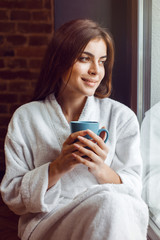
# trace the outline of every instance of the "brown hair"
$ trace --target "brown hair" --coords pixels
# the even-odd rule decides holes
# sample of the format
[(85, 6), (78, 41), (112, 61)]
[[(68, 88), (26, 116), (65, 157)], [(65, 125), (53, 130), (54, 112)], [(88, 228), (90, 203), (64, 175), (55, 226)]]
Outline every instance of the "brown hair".
[(105, 41), (107, 48), (107, 60), (105, 66), (105, 75), (101, 82), (99, 86), (96, 90), (94, 95), (99, 98), (109, 97), (111, 93), (112, 71), (114, 60), (114, 50), (113, 41), (109, 33), (95, 22), (91, 20), (85, 19), (77, 19), (64, 24), (56, 31), (49, 45), (45, 56), (40, 74), (34, 94), (33, 100), (42, 100), (46, 98), (49, 94), (53, 93), (58, 96), (61, 85), (61, 79), (62, 75), (70, 69), (73, 65), (80, 54), (84, 49), (90, 40), (97, 38), (101, 38)]

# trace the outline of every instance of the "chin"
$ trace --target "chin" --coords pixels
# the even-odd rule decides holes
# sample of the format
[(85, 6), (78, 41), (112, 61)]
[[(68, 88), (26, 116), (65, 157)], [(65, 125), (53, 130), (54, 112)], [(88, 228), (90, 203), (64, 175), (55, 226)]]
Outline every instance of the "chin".
[(93, 92), (92, 94), (88, 94), (88, 96), (93, 96), (94, 94)]
[(94, 95), (95, 94), (95, 90), (94, 92), (87, 93), (86, 96), (89, 97)]
[(86, 89), (82, 91), (81, 90), (81, 94), (85, 95), (87, 97), (93, 96), (94, 95), (97, 88), (95, 89), (87, 89), (86, 91)]

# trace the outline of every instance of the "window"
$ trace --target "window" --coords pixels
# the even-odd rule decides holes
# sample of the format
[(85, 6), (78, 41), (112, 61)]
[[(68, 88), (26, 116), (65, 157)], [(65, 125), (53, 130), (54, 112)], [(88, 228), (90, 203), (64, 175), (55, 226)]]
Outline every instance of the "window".
[(160, 0), (139, 0), (139, 35), (138, 68), (138, 89), (137, 112), (138, 117), (141, 124), (141, 149), (144, 168), (143, 175), (143, 193), (142, 195), (147, 204), (149, 208), (150, 216), (149, 232), (148, 233), (150, 239), (155, 240), (160, 239), (160, 200), (159, 202), (160, 194), (160, 126)]

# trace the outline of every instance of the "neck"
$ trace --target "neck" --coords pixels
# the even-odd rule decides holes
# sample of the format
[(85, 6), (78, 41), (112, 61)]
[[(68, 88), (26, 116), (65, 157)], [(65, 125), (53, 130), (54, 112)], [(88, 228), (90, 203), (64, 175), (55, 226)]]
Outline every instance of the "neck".
[(65, 97), (62, 96), (57, 99), (57, 100), (62, 109), (63, 113), (65, 116), (68, 122), (73, 121), (77, 121), (79, 118), (86, 101), (87, 97), (78, 98), (74, 98), (74, 100), (71, 96), (71, 99), (69, 96)]

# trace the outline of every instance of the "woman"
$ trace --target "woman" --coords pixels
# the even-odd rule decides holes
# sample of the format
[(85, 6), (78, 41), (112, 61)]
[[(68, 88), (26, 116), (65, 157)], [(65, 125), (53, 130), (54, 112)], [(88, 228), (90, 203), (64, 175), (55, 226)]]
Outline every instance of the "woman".
[[(21, 107), (15, 112), (9, 125), (5, 143), (6, 163), (6, 173), (1, 185), (2, 198), (12, 211), (20, 215), (19, 226), (19, 236), (23, 239), (57, 239), (80, 240), (127, 239), (146, 239), (148, 216), (147, 208), (141, 198), (141, 159), (139, 151), (139, 130), (136, 116), (131, 110), (122, 104), (108, 98), (111, 92), (111, 83), (114, 54), (113, 41), (109, 34), (96, 23), (90, 20), (80, 19), (64, 24), (55, 34), (48, 48), (38, 83), (35, 92), (34, 101)], [(106, 127), (109, 131), (109, 139), (106, 145), (103, 140), (103, 136), (99, 137), (91, 131), (82, 131), (71, 134), (69, 124), (71, 120), (82, 120), (98, 121), (101, 127)], [(92, 141), (82, 137), (87, 134), (91, 135)]]

